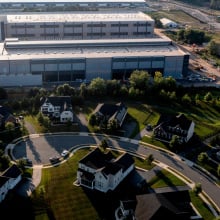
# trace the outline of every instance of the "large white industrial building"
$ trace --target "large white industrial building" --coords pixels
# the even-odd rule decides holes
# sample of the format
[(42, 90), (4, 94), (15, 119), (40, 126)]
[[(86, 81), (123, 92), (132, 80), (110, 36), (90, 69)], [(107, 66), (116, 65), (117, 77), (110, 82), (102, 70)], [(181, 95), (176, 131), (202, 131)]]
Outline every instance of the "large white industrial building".
[(129, 38), (146, 38), (153, 37), (154, 29), (154, 20), (145, 14), (140, 12), (129, 12), (124, 13), (112, 12), (89, 12), (64, 13), (54, 14), (56, 13), (47, 14), (43, 13), (39, 14), (28, 13), (24, 14), (2, 15), (0, 18), (1, 31), (0, 40), (4, 40), (6, 38), (18, 38), (21, 40), (33, 40), (76, 39), (94, 39)]
[(92, 10), (107, 9), (112, 8), (119, 9), (117, 8), (124, 9), (131, 9), (136, 8), (145, 10), (148, 6), (145, 0), (33, 0), (35, 1), (27, 0), (1, 0), (0, 3), (0, 10), (5, 11), (5, 10), (10, 11), (20, 10), (21, 11), (53, 11), (62, 10), (60, 11), (67, 10)]
[(18, 14), (3, 16), (1, 18), (1, 31), (0, 35), (2, 40), (0, 44), (0, 86), (41, 86), (47, 84), (71, 83), (85, 80), (89, 81), (97, 77), (101, 77), (105, 79), (124, 79), (129, 77), (132, 71), (138, 69), (147, 71), (152, 74), (159, 70), (164, 76), (172, 76), (175, 78), (182, 78), (188, 72), (189, 55), (181, 50), (173, 44), (171, 40), (166, 37), (159, 37), (154, 34), (154, 21), (148, 16), (142, 12), (122, 11), (121, 12), (97, 11), (96, 13), (92, 12), (86, 12), (50, 14), (41, 13), (31, 14)]

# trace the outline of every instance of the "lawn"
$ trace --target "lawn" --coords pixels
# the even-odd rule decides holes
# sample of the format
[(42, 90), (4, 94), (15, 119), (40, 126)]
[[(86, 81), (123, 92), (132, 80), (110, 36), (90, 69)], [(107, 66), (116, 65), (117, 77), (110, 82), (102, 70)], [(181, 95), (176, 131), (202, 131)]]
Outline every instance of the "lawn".
[(150, 16), (157, 17), (159, 19), (164, 17), (174, 21), (180, 24), (185, 25), (191, 26), (193, 28), (201, 28), (208, 27), (208, 25), (206, 24), (201, 23), (199, 20), (191, 16), (183, 11), (179, 10), (170, 10), (168, 11), (162, 10), (159, 11), (150, 13)]
[(171, 173), (166, 170), (161, 170), (148, 182), (148, 185), (152, 188), (157, 188), (169, 186), (182, 186), (187, 185), (184, 182)]
[[(100, 219), (90, 200), (88, 198), (84, 192), (81, 187), (73, 185), (73, 183), (76, 179), (76, 174), (78, 166), (78, 160), (82, 158), (87, 152), (88, 154), (89, 149), (83, 149), (77, 151), (74, 156), (70, 158), (67, 162), (59, 166), (48, 169), (44, 169), (42, 173), (42, 180), (39, 186), (36, 190), (32, 197), (33, 202), (35, 207), (35, 211), (36, 219), (72, 219), (76, 220), (95, 219)], [(53, 218), (50, 217), (53, 216)]]

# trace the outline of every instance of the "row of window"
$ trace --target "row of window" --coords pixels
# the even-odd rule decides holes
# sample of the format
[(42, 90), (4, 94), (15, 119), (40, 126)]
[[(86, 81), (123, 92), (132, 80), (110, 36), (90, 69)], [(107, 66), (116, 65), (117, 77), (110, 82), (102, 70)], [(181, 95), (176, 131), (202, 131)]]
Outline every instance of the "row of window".
[[(42, 37), (58, 37), (61, 35), (58, 33), (44, 33), (39, 35)], [(36, 35), (32, 34), (13, 34), (10, 36), (15, 37), (33, 37)], [(128, 32), (113, 32), (109, 34), (112, 36), (124, 36), (128, 35)], [(74, 36), (83, 36), (83, 34), (81, 33), (64, 33), (63, 37)], [(102, 33), (98, 32), (99, 33), (87, 33), (87, 36), (106, 36), (106, 33)], [(133, 35), (145, 35), (150, 34), (150, 32), (133, 32)]]
[[(22, 28), (35, 28), (35, 25), (23, 24), (14, 24), (16, 25), (11, 25), (12, 30), (13, 29), (18, 28), (24, 29)], [(56, 24), (43, 24), (39, 26), (41, 27), (39, 28), (57, 28), (61, 27), (60, 25)], [(83, 26), (83, 24), (64, 24), (64, 27), (69, 28), (82, 28)], [(149, 23), (136, 23), (132, 25), (135, 27), (143, 27), (150, 26), (153, 24)], [(87, 24), (87, 27), (105, 27), (108, 25), (106, 24), (101, 23), (99, 24)], [(111, 24), (111, 27), (128, 27), (128, 24), (118, 23), (114, 23), (116, 24)]]

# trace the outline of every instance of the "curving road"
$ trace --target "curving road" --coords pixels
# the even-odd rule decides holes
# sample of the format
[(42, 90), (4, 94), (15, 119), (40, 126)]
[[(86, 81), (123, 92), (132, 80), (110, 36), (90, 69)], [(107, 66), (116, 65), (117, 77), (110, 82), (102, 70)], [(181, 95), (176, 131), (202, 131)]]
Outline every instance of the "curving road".
[[(43, 136), (35, 134), (30, 136), (30, 138), (25, 141), (22, 141), (15, 146), (12, 151), (14, 158), (17, 159), (24, 157), (27, 157), (33, 161), (33, 165), (40, 165), (49, 163), (49, 157), (56, 155), (60, 155), (63, 149), (68, 149), (76, 147), (81, 144), (95, 145), (100, 143), (100, 141), (104, 138), (100, 135), (93, 135), (86, 133), (75, 133), (77, 134), (49, 135)], [(207, 176), (195, 169), (190, 162), (181, 160), (177, 155), (173, 154), (168, 154), (162, 151), (153, 149), (140, 144), (137, 140), (130, 139), (126, 138), (112, 138), (108, 137), (109, 145), (113, 148), (117, 148), (133, 152), (140, 154), (145, 155), (153, 154), (155, 160), (159, 161), (177, 171), (190, 179), (194, 183), (201, 183), (203, 190), (212, 200), (216, 205), (216, 206), (220, 207), (220, 188)]]

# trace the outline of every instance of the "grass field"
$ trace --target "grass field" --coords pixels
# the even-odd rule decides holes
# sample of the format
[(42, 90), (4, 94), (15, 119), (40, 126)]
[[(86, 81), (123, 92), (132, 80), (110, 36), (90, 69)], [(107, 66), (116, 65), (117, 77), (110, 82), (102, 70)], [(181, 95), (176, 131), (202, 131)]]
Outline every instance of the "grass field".
[(72, 219), (76, 220), (95, 219), (99, 219), (99, 217), (91, 202), (83, 191), (81, 187), (78, 187), (73, 184), (76, 179), (76, 174), (78, 166), (78, 160), (84, 156), (90, 150), (86, 149), (83, 149), (76, 152), (74, 156), (72, 157), (65, 163), (60, 166), (48, 169), (44, 169), (42, 174), (42, 180), (40, 184), (32, 198), (35, 205), (35, 209), (36, 219), (51, 219), (50, 215), (57, 219)]
[(208, 25), (200, 22), (199, 20), (191, 16), (183, 11), (179, 10), (168, 10), (170, 11), (160, 10), (162, 11), (153, 12), (148, 15), (151, 15), (157, 17), (159, 19), (164, 17), (174, 21), (178, 23), (183, 25), (187, 25), (193, 28), (199, 29), (198, 28), (202, 29), (206, 27), (207, 29), (208, 27)]
[[(100, 198), (89, 195), (89, 193), (82, 188), (78, 186), (73, 185), (73, 183), (76, 179), (76, 175), (78, 164), (78, 160), (80, 160), (84, 155), (88, 153), (90, 149), (81, 149), (76, 152), (73, 157), (69, 158), (67, 162), (62, 164), (59, 166), (43, 170), (41, 183), (40, 184), (32, 196), (32, 201), (34, 206), (35, 216), (35, 220), (63, 219), (86, 220), (94, 219), (95, 220), (103, 219), (99, 214), (98, 207), (94, 203), (95, 200)], [(163, 170), (149, 181), (149, 185), (153, 188), (163, 187), (170, 186), (181, 186), (185, 185), (185, 183), (167, 171)], [(193, 202), (196, 207), (201, 205), (203, 203), (199, 197), (193, 195)], [(208, 218), (203, 218), (208, 220), (211, 215), (207, 209), (208, 208), (200, 207), (204, 216)], [(145, 160), (139, 159), (136, 158), (136, 165), (145, 167), (146, 169), (146, 164)], [(103, 203), (107, 202), (109, 198), (107, 194), (107, 200), (102, 202)], [(116, 152), (115, 155), (119, 155)]]
[(156, 174), (148, 183), (148, 185), (152, 188), (159, 188), (169, 186), (182, 186), (187, 185), (184, 182), (169, 172), (165, 170), (162, 170)]

